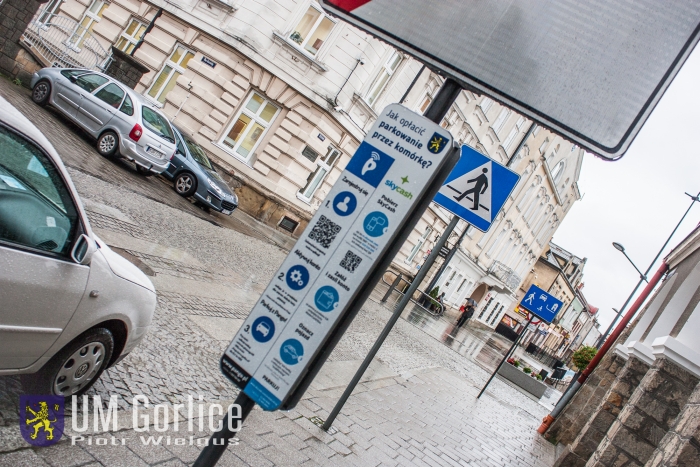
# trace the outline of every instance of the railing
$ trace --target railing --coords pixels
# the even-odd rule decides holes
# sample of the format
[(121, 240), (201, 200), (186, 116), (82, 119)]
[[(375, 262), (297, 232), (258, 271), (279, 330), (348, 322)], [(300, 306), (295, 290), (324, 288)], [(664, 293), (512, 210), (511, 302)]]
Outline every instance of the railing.
[(526, 349), (526, 353), (530, 355), (537, 360), (551, 368), (552, 368), (558, 363), (563, 363), (561, 359), (530, 342)]
[(498, 261), (494, 261), (488, 271), (488, 273), (492, 275), (502, 281), (507, 288), (512, 292), (516, 291), (522, 280), (514, 271)]
[[(437, 301), (421, 290), (416, 290), (411, 298), (411, 302), (421, 308), (428, 313), (434, 316), (443, 316), (445, 307)], [(382, 301), (385, 301), (393, 292), (397, 292), (401, 297), (405, 295), (404, 291), (408, 289), (412, 282), (391, 271), (386, 271), (382, 277), (382, 282), (389, 286), (389, 290)]]
[(56, 67), (96, 69), (108, 59), (108, 54), (99, 42), (94, 38), (89, 30), (83, 27), (71, 18), (55, 15), (42, 10), (35, 17), (24, 32), (24, 40), (38, 60), (42, 61), (43, 65)]

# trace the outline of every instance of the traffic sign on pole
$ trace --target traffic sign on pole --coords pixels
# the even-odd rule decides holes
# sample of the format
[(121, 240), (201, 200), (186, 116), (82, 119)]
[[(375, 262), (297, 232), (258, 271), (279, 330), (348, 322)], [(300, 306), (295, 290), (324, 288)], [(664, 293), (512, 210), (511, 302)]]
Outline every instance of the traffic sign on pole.
[(300, 381), (316, 373), (324, 359), (318, 357), (335, 332), (339, 321), (347, 322), (344, 315), (352, 306), (361, 289), (406, 227), (406, 222), (425, 201), (425, 197), (445, 163), (454, 164), (451, 135), (438, 125), (398, 104), (387, 106), (375, 123), (322, 204), (242, 325), (221, 359), (221, 371), (266, 411), (292, 407), (306, 387)]
[(425, 0), (319, 0), (324, 9), (334, 15), (412, 55), (430, 67), (456, 79), (479, 94), (489, 95), (583, 147), (610, 159), (617, 159), (623, 155), (700, 38), (700, 0), (669, 2), (654, 0), (591, 0), (579, 2), (552, 0), (524, 0), (518, 1), (484, 0), (476, 2)]
[(518, 306), (525, 309), (534, 315), (540, 318), (547, 323), (551, 323), (556, 315), (562, 309), (563, 302), (535, 285), (531, 285)]
[(476, 228), (484, 232), (488, 230), (503, 205), (519, 180), (519, 175), (497, 162), (465, 145), (461, 149), (461, 155), (460, 160), (439, 191), (434, 201), (446, 209), (470, 223)]

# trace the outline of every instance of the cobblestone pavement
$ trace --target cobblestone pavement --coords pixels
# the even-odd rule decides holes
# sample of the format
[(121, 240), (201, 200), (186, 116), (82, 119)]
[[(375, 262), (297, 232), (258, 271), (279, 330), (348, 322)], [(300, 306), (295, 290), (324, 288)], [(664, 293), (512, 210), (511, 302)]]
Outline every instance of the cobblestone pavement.
[[(97, 433), (71, 446), (72, 427), (69, 419), (62, 442), (50, 448), (30, 448), (19, 435), (18, 398), (23, 391), (17, 377), (0, 377), (0, 466), (191, 466), (210, 430), (206, 428), (183, 434), (170, 423), (164, 433), (134, 431), (132, 424), (133, 396), (146, 395), (151, 404), (181, 404), (189, 394), (208, 403), (229, 403), (238, 393), (220, 373), (217, 362), (223, 350), (286, 254), (277, 232), (246, 219), (242, 228), (234, 217), (221, 222), (178, 197), (156, 178), (144, 179), (117, 164), (103, 160), (75, 130), (58, 121), (54, 115), (28, 102), (27, 93), (0, 79), (0, 94), (9, 97), (53, 138), (59, 153), (65, 156), (74, 182), (82, 197), (96, 235), (149, 273), (158, 293), (158, 305), (151, 329), (141, 345), (119, 364), (108, 370), (89, 393), (108, 400), (111, 394), (119, 398), (119, 432)], [(451, 338), (449, 320), (434, 318), (408, 309), (384, 344), (372, 366), (334, 424), (336, 434), (325, 433), (313, 423), (325, 418), (388, 318), (390, 310), (369, 299), (298, 406), (293, 411), (267, 413), (256, 408), (245, 423), (238, 446), (229, 447), (219, 466), (343, 465), (551, 466), (555, 449), (534, 432), (548, 409), (497, 379), (479, 401), (475, 397), (487, 378), (497, 353), (488, 333), (464, 329)], [(157, 446), (142, 444), (150, 435), (165, 436)], [(98, 439), (113, 440), (119, 445), (98, 445)], [(180, 409), (177, 418), (183, 421), (190, 416)], [(381, 285), (372, 298), (382, 296)]]

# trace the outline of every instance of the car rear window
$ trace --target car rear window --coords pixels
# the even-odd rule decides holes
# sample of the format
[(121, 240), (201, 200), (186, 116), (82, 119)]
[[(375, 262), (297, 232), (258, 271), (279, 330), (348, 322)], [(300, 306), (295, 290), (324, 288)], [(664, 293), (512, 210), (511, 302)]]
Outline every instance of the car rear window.
[(88, 75), (83, 75), (77, 78), (75, 84), (86, 91), (92, 93), (96, 89), (101, 86), (109, 80), (102, 76), (95, 74), (86, 74)]
[(171, 142), (175, 142), (173, 133), (169, 123), (164, 117), (152, 109), (144, 106), (142, 109), (142, 119), (145, 126), (151, 131), (157, 134), (163, 138)]
[(95, 93), (95, 97), (101, 100), (110, 106), (114, 108), (118, 108), (125, 94), (125, 93), (120, 87), (113, 83), (110, 83)]
[(88, 71), (89, 70), (81, 69), (65, 69), (60, 72), (64, 77), (69, 78), (72, 76), (74, 76), (87, 73)]
[(129, 95), (127, 94), (119, 110), (125, 114), (131, 116), (133, 116), (134, 112), (133, 103)]

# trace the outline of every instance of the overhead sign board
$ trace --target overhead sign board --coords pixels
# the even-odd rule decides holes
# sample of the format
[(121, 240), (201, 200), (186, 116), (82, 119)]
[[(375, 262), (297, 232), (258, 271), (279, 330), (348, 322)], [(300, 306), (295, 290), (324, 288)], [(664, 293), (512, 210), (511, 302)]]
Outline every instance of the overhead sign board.
[(518, 306), (525, 309), (539, 318), (550, 324), (561, 309), (563, 305), (562, 301), (551, 295), (535, 285), (531, 285)]
[(435, 197), (434, 201), (483, 232), (487, 231), (508, 197), (519, 180), (519, 175), (488, 157), (463, 144), (461, 151), (461, 158)]
[(452, 138), (448, 132), (429, 120), (395, 103), (384, 110), (350, 161), (233, 339), (221, 360), (222, 372), (265, 410), (276, 410), (289, 398), (338, 321), (348, 309), (360, 287), (383, 255), (393, 244), (397, 233), (413, 210), (425, 197), (426, 190), (452, 150)]
[(583, 147), (608, 158), (619, 158), (626, 150), (698, 41), (700, 30), (700, 0), (672, 2), (653, 0), (626, 1), (614, 0), (563, 1), (557, 0), (525, 0), (517, 1), (483, 0), (478, 2), (421, 0), (319, 0), (327, 11), (408, 53), (435, 69), (439, 69), (481, 94), (489, 95)]

